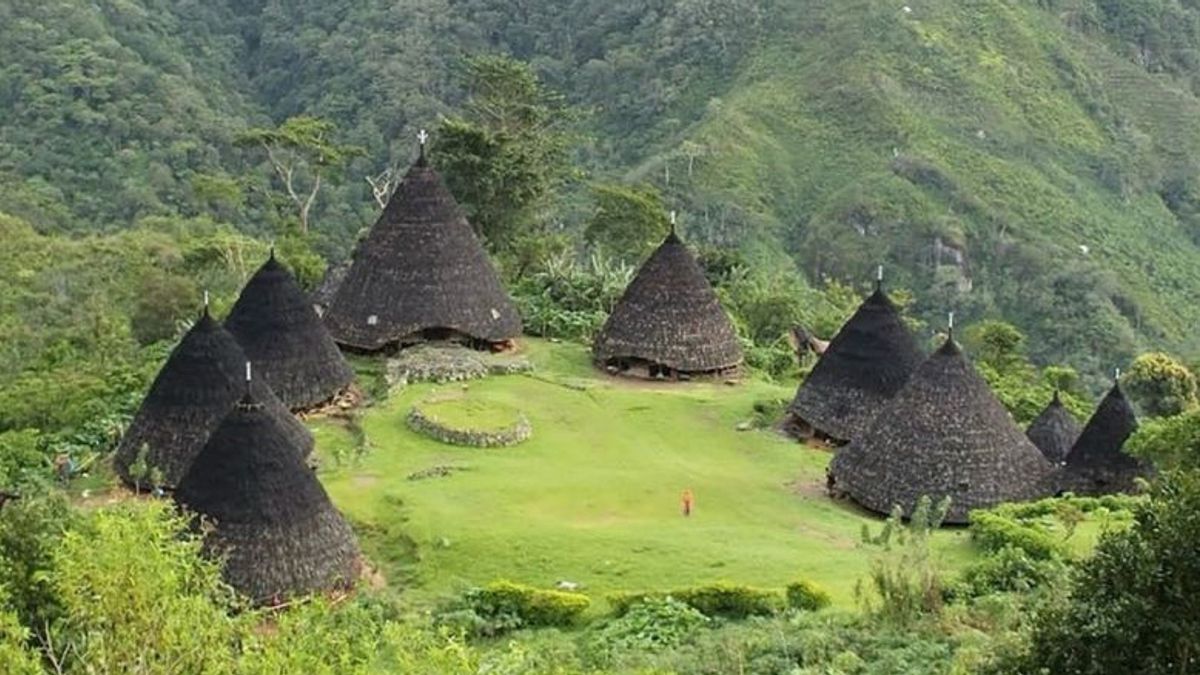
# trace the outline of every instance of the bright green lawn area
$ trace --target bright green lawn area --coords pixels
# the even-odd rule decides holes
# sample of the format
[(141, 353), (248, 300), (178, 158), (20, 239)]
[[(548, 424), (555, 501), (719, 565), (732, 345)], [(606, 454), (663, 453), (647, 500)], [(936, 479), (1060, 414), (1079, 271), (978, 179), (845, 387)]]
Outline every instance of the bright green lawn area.
[[(753, 380), (734, 386), (718, 383), (658, 384), (618, 380), (593, 370), (583, 346), (526, 340), (523, 347), (536, 368), (534, 374), (497, 377), (469, 383), (464, 393), (528, 415), (534, 429), (534, 438), (516, 447), (485, 450), (444, 445), (411, 432), (403, 420), (412, 403), (443, 395), (464, 394), (463, 385), (414, 385), (393, 392), (389, 399), (364, 412), (361, 422), (369, 450), (359, 459), (321, 474), (334, 502), (353, 520), (368, 554), (388, 580), (419, 602), (501, 578), (548, 588), (560, 579), (578, 582), (594, 599), (614, 590), (664, 589), (721, 580), (775, 588), (802, 577), (829, 588), (838, 604), (852, 606), (854, 585), (869, 569), (871, 554), (859, 546), (864, 523), (878, 529), (881, 521), (824, 495), (824, 472), (830, 456), (824, 449), (805, 447), (769, 431), (736, 431), (736, 424), (749, 418), (756, 399), (791, 397), (792, 389)], [(965, 529), (947, 529), (935, 535), (937, 554), (948, 569), (960, 567), (976, 555)], [(314, 422), (322, 454), (351, 443), (351, 434), (328, 421)], [(441, 464), (466, 468), (449, 476), (410, 482), (408, 474)], [(680, 514), (680, 495), (687, 488), (695, 494), (696, 508), (690, 519)]]

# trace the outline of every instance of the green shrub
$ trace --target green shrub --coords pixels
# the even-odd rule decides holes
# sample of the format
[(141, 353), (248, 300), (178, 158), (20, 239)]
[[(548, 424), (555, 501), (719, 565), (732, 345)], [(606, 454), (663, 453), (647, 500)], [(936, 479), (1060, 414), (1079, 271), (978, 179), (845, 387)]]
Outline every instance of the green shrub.
[(785, 595), (788, 607), (796, 610), (815, 611), (831, 605), (831, 598), (828, 592), (813, 582), (805, 580), (800, 580), (787, 585), (785, 589)]
[(949, 599), (972, 598), (999, 593), (1025, 593), (1066, 577), (1067, 565), (1057, 558), (1042, 559), (1034, 558), (1024, 550), (1013, 546), (1007, 546), (964, 569), (958, 583), (949, 588)]
[(1062, 541), (1054, 537), (1043, 527), (1021, 521), (993, 511), (976, 511), (971, 513), (971, 523), (970, 528), (972, 540), (986, 551), (994, 553), (1008, 547), (1019, 549), (1034, 559), (1041, 560), (1065, 557), (1066, 547)]
[(594, 661), (609, 662), (616, 654), (629, 653), (653, 653), (680, 645), (693, 636), (697, 630), (708, 624), (709, 619), (690, 605), (670, 597), (647, 599), (632, 606), (621, 616), (609, 619), (590, 632), (584, 648)]
[(527, 627), (566, 626), (572, 625), (590, 605), (590, 600), (583, 594), (539, 589), (501, 580), (493, 582), (482, 588), (470, 589), (464, 596), (468, 608), (485, 621), (503, 620), (509, 622), (511, 628)]
[(711, 584), (675, 590), (667, 593), (657, 592), (617, 593), (607, 596), (613, 615), (618, 617), (623, 616), (640, 604), (659, 602), (669, 597), (682, 602), (711, 618), (742, 619), (751, 616), (768, 616), (778, 612), (784, 607), (784, 598), (778, 591), (761, 589), (724, 582), (716, 582)]

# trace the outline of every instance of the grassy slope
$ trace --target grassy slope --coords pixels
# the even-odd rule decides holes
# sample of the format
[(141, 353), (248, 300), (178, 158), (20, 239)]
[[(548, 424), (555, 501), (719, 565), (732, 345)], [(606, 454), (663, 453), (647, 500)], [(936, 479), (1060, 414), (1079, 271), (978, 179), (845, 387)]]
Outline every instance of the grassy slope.
[[(1189, 353), (1199, 347), (1190, 326), (1200, 319), (1193, 297), (1200, 292), (1200, 252), (1155, 193), (1155, 177), (1176, 167), (1195, 140), (1193, 118), (1178, 111), (1195, 109), (1196, 99), (1114, 57), (1099, 38), (1071, 33), (1055, 16), (1028, 3), (993, 0), (928, 0), (906, 15), (897, 3), (854, 0), (842, 3), (797, 3), (733, 88), (685, 138), (709, 151), (697, 163), (696, 179), (683, 192), (716, 195), (747, 210), (763, 232), (791, 242), (807, 273), (861, 278), (883, 257), (900, 281), (917, 289), (925, 314), (942, 315), (945, 300), (928, 292), (933, 280), (928, 258), (934, 237), (965, 246), (976, 286), (971, 300), (1017, 321), (1034, 334), (1042, 358), (1095, 353), (1095, 362), (1074, 364), (1091, 370), (1126, 357), (1137, 347), (1133, 332)], [(1116, 281), (1086, 317), (1046, 302), (1031, 313), (1026, 292), (1056, 294), (1062, 270), (1111, 271)], [(661, 155), (634, 172), (648, 178), (661, 174)], [(1044, 259), (1031, 268), (1013, 252), (1016, 244)], [(865, 219), (875, 234), (859, 235), (850, 224)], [(1123, 325), (1126, 336), (1116, 337), (1105, 322)], [(921, 167), (921, 173), (896, 168), (900, 162)]]
[[(854, 584), (868, 569), (870, 556), (858, 546), (862, 524), (878, 522), (824, 496), (822, 489), (828, 452), (800, 446), (768, 432), (736, 432), (757, 398), (790, 396), (791, 390), (753, 380), (735, 388), (716, 383), (673, 386), (626, 383), (591, 371), (584, 348), (530, 340), (526, 344), (538, 374), (495, 378), (469, 384), (468, 396), (480, 396), (523, 410), (534, 424), (534, 439), (509, 449), (477, 450), (442, 445), (409, 432), (402, 419), (411, 404), (441, 390), (461, 391), (461, 385), (419, 385), (408, 387), (365, 414), (362, 423), (371, 451), (360, 461), (322, 474), (335, 503), (355, 521), (366, 550), (394, 584), (410, 586), (417, 601), (502, 577), (546, 587), (563, 578), (582, 583), (594, 597), (611, 590), (661, 589), (723, 579), (776, 588), (795, 578), (810, 578), (828, 587), (841, 605), (852, 605)], [(939, 532), (936, 544), (947, 566), (957, 567), (974, 556), (964, 530)], [(317, 422), (318, 445), (326, 455), (350, 442), (349, 435), (329, 422)], [(408, 482), (406, 475), (438, 464), (469, 467), (448, 477)], [(696, 514), (686, 520), (679, 513), (680, 492), (687, 487), (696, 494)]]

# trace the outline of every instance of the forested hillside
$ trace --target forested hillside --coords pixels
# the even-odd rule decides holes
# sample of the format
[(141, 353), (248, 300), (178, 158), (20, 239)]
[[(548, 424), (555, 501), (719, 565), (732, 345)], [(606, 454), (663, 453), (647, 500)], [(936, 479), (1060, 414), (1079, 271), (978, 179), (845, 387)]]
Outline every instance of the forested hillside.
[(414, 132), (461, 108), (463, 58), (496, 51), (530, 62), (546, 84), (580, 109), (574, 161), (585, 177), (540, 218), (582, 231), (588, 179), (650, 183), (680, 212), (692, 240), (738, 248), (754, 263), (794, 264), (809, 284), (820, 287), (829, 279), (861, 283), (876, 264), (886, 263), (896, 284), (913, 289), (916, 314), (934, 325), (950, 309), (969, 319), (1000, 316), (1028, 331), (1036, 359), (1068, 362), (1095, 377), (1149, 345), (1197, 355), (1200, 283), (1200, 97), (1200, 9), (1182, 0), (928, 0), (913, 3), (714, 0), (589, 2), (224, 0), (15, 0), (0, 7), (0, 210), (53, 237), (129, 229), (150, 216), (220, 222), (264, 238), (281, 237), (290, 224), (277, 207), (262, 154), (238, 141), (246, 131), (302, 114), (332, 121), (340, 143), (360, 149), (327, 179), (314, 208), (312, 243), (329, 258), (343, 257), (377, 208), (365, 179), (412, 158)]

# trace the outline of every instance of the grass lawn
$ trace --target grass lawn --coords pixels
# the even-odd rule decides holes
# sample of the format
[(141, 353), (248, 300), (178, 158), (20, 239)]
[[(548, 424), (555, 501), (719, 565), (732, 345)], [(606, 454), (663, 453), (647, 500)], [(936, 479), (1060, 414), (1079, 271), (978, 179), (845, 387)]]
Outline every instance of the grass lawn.
[[(335, 502), (354, 522), (365, 550), (388, 581), (418, 603), (500, 578), (542, 587), (570, 579), (596, 600), (608, 591), (662, 589), (722, 580), (775, 588), (802, 577), (825, 585), (839, 605), (852, 606), (854, 585), (869, 569), (871, 553), (859, 546), (864, 523), (878, 529), (881, 521), (823, 495), (827, 451), (800, 445), (767, 431), (736, 431), (737, 423), (749, 419), (756, 399), (791, 397), (792, 389), (753, 380), (734, 386), (717, 383), (661, 384), (618, 380), (592, 370), (584, 347), (526, 339), (522, 347), (536, 368), (533, 374), (495, 377), (465, 385), (408, 385), (364, 413), (360, 421), (368, 450), (359, 458), (340, 465), (328, 460), (320, 475)], [(523, 412), (534, 426), (533, 439), (515, 447), (485, 450), (444, 445), (408, 430), (403, 419), (413, 403), (441, 398), (485, 401), (508, 414)], [(936, 548), (946, 568), (958, 568), (976, 555), (964, 529), (949, 529), (936, 534)], [(312, 421), (322, 456), (347, 455), (355, 435), (331, 420)], [(408, 475), (440, 464), (461, 468), (448, 476), (409, 481)], [(687, 488), (695, 494), (695, 511), (689, 519), (680, 514), (680, 494)]]

